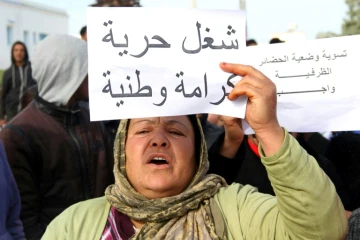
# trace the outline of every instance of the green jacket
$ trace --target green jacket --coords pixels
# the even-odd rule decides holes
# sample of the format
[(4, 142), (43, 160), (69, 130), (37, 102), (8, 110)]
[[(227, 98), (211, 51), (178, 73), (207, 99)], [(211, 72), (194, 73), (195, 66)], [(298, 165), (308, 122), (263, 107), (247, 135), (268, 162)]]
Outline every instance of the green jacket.
[[(306, 153), (292, 136), (286, 133), (284, 142), (280, 150), (272, 156), (265, 157), (260, 145), (259, 148), (262, 162), (266, 168), (276, 196), (259, 193), (255, 188), (248, 185), (244, 186), (237, 184), (222, 188), (214, 197), (224, 217), (229, 239), (241, 240), (246, 239), (320, 239), (328, 240), (339, 239), (345, 236), (347, 229), (347, 221), (345, 215), (345, 211), (332, 183), (326, 175), (320, 168), (314, 158)], [(104, 197), (75, 204), (66, 210), (49, 225), (43, 237), (46, 240), (64, 239), (79, 240), (100, 239), (106, 223), (111, 206)]]

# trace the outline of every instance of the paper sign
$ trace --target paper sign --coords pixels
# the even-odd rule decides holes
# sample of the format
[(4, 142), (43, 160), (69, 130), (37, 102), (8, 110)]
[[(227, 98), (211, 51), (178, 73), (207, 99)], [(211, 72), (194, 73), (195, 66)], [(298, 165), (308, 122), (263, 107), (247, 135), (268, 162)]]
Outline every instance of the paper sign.
[[(277, 96), (278, 104), (277, 113), (280, 124), (290, 131), (297, 132), (342, 131), (360, 129), (360, 124), (358, 120), (360, 115), (360, 98), (359, 91), (360, 83), (358, 71), (358, 58), (360, 54), (359, 42), (360, 36), (351, 36), (327, 39), (322, 39), (293, 44), (283, 43), (245, 48), (238, 62), (250, 65), (258, 69), (271, 79), (277, 86)], [(246, 133), (250, 133), (247, 124), (243, 124)]]
[(226, 97), (240, 77), (222, 71), (219, 67), (219, 62), (236, 60), (245, 46), (245, 16), (243, 11), (229, 11), (141, 8), (92, 8), (88, 8), (89, 79), (90, 105), (91, 121), (101, 120), (178, 115), (202, 113), (212, 113), (243, 118), (245, 112), (246, 98), (242, 97), (236, 101), (229, 101)]
[[(359, 130), (360, 102), (358, 72), (358, 61), (360, 36), (355, 36), (300, 42), (293, 44), (284, 43), (251, 47), (245, 48), (245, 17), (242, 11), (130, 8), (88, 8), (89, 67), (89, 83), (91, 120), (100, 120), (207, 113), (211, 113), (243, 118), (247, 99), (243, 97), (236, 101), (229, 101), (226, 97), (241, 77), (222, 72), (219, 67), (219, 62), (230, 62), (250, 65), (260, 70), (276, 84), (278, 104), (277, 113), (281, 125), (294, 132), (307, 132)], [(251, 133), (251, 129), (244, 123), (245, 133)]]

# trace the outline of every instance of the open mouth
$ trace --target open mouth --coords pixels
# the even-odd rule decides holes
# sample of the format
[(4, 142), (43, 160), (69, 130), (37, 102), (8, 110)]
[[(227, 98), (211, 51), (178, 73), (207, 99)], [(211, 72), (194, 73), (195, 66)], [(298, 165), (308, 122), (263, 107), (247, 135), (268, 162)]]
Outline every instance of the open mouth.
[(153, 164), (159, 165), (168, 164), (167, 160), (163, 158), (160, 157), (156, 157), (154, 158), (148, 163)]

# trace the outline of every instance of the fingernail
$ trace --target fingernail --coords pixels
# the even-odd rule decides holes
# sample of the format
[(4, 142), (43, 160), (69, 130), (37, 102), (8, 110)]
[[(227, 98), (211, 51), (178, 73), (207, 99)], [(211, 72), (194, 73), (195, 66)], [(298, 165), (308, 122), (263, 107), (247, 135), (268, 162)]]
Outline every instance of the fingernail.
[(227, 63), (226, 62), (222, 62), (221, 64), (222, 66), (226, 66)]

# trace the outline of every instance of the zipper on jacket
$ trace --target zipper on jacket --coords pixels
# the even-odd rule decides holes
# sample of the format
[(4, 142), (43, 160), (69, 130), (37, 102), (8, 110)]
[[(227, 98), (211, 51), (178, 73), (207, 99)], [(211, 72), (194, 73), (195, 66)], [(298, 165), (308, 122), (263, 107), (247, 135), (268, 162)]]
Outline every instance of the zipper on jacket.
[(79, 159), (76, 159), (77, 163), (79, 163), (79, 172), (82, 184), (83, 195), (85, 199), (90, 199), (91, 197), (91, 192), (89, 180), (89, 172), (86, 171), (87, 168), (85, 162), (86, 161), (83, 157), (83, 155), (81, 149), (80, 144), (78, 140), (75, 135), (76, 134), (74, 128), (70, 128), (69, 131), (71, 138), (73, 141), (77, 151), (78, 151), (78, 155)]

